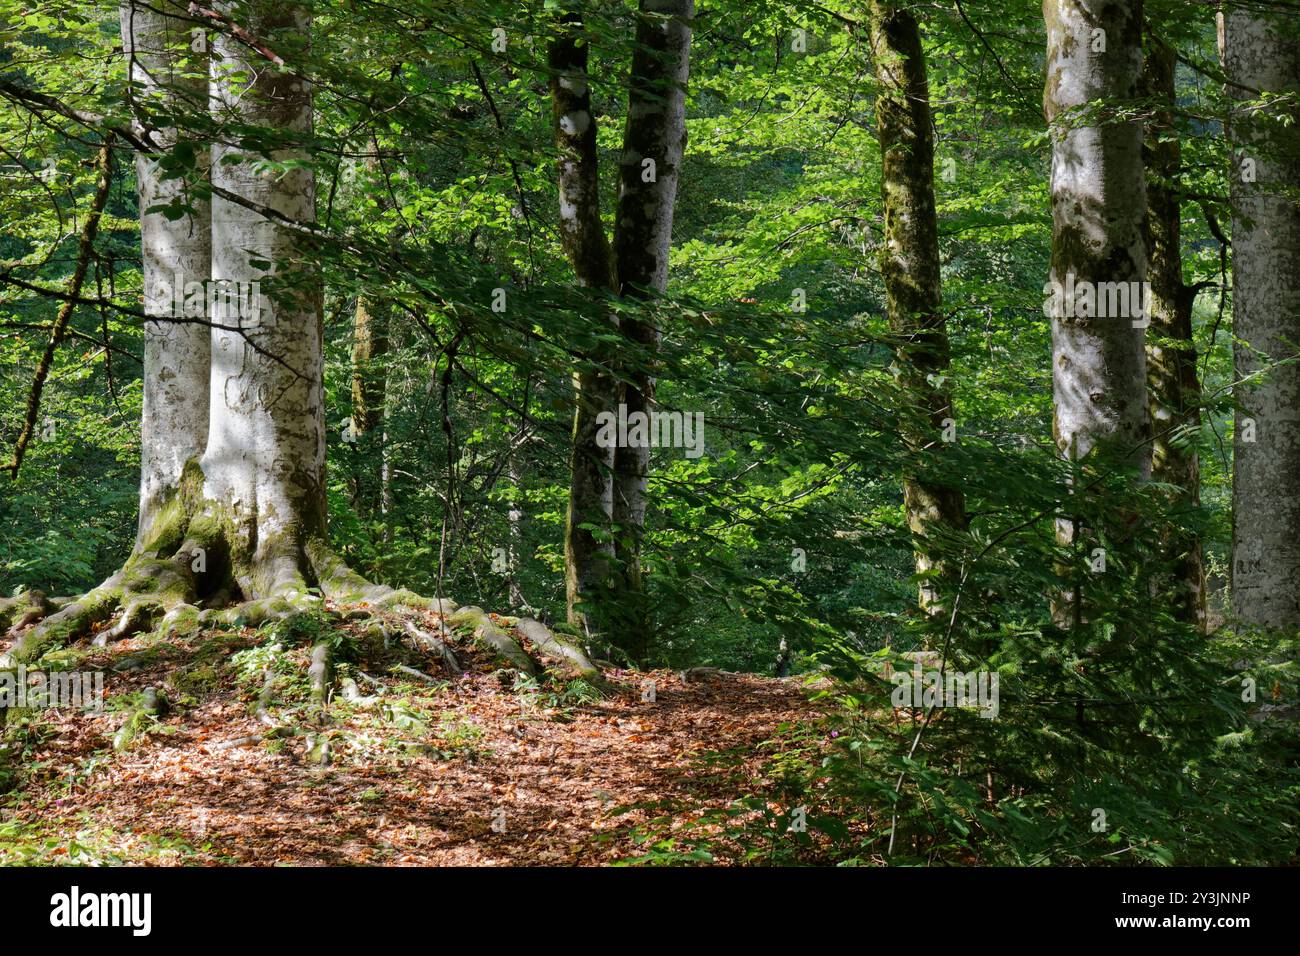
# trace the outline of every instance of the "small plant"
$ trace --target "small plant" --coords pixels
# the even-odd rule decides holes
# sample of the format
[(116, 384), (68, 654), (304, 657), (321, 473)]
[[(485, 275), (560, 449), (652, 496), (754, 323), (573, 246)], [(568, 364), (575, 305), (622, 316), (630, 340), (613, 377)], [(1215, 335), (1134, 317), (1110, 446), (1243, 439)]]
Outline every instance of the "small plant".
[(535, 678), (517, 671), (512, 688), (519, 697), (522, 705), (528, 709), (557, 712), (561, 716), (567, 717), (571, 709), (600, 701), (603, 696), (599, 688), (583, 678), (568, 680), (558, 690), (542, 686)]
[(491, 751), (483, 746), (482, 742), (485, 735), (483, 729), (471, 721), (463, 719), (453, 712), (444, 712), (440, 723), (435, 734), (438, 742), (438, 748), (446, 760), (458, 757), (471, 762), (490, 756)]

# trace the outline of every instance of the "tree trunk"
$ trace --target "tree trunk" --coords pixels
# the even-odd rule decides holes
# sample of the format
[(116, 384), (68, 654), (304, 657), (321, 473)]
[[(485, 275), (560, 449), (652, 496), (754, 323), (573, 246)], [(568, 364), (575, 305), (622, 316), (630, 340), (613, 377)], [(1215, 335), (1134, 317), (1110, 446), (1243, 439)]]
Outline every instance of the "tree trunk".
[[(1097, 295), (1102, 284), (1145, 282), (1144, 208), (1145, 197), (1141, 123), (1111, 119), (1106, 104), (1137, 98), (1141, 59), (1141, 0), (1044, 0), (1048, 32), (1047, 79), (1043, 105), (1053, 139), (1051, 185), (1053, 220), (1051, 275), (1053, 286), (1076, 295), (1053, 296), (1051, 307), (1056, 440), (1062, 453), (1081, 460), (1094, 451), (1121, 456), (1149, 475), (1150, 465), (1142, 321), (1130, 297), (1126, 315), (1089, 315), (1088, 294)], [(1081, 115), (1085, 107), (1101, 114)]]
[[(1290, 94), (1289, 105), (1235, 109), (1229, 122), (1235, 162), (1230, 176), (1233, 213), (1233, 296), (1236, 417), (1234, 451), (1232, 599), (1235, 615), (1244, 624), (1272, 628), (1300, 627), (1300, 385), (1300, 365), (1269, 366), (1295, 357), (1300, 328), (1300, 206), (1294, 191), (1300, 183), (1300, 43), (1293, 14), (1270, 14), (1262, 10), (1233, 9), (1225, 19), (1225, 52), (1230, 91), (1238, 101), (1255, 101), (1263, 94)], [(1280, 109), (1290, 116), (1290, 128), (1281, 123)]]
[[(614, 447), (602, 448), (597, 440), (599, 413), (613, 410), (616, 395), (615, 378), (609, 371), (608, 355), (590, 355), (597, 368), (583, 368), (575, 377), (575, 412), (572, 439), (570, 492), (565, 529), (566, 598), (568, 622), (588, 632), (604, 627), (602, 605), (607, 605), (612, 547), (607, 539), (613, 511)], [(613, 280), (610, 252), (600, 217), (595, 120), (591, 110), (587, 71), (588, 46), (577, 14), (566, 14), (561, 21), (563, 31), (549, 46), (550, 85), (555, 139), (558, 150), (559, 220), (561, 242), (581, 286), (610, 290)]]
[[(954, 418), (948, 390), (940, 384), (949, 367), (949, 346), (942, 307), (937, 218), (933, 178), (934, 147), (927, 72), (918, 23), (910, 11), (885, 0), (872, 0), (870, 7), (873, 56), (877, 81), (876, 117), (881, 151), (885, 234), (881, 249), (880, 268), (886, 291), (891, 330), (897, 341), (894, 373), (907, 392), (911, 406), (902, 423), (902, 438), (913, 452), (930, 455), (941, 449), (945, 420)], [(906, 518), (916, 543), (916, 571), (922, 577), (918, 595), (922, 609), (932, 614), (942, 608), (936, 575), (942, 576), (946, 568), (934, 555), (926, 540), (938, 526), (961, 530), (967, 524), (961, 490), (906, 476), (903, 483)]]
[[(140, 154), (136, 159), (142, 255), (143, 309), (147, 316), (195, 321), (146, 321), (144, 326), (143, 401), (141, 432), (141, 474), (137, 548), (147, 548), (160, 514), (177, 496), (184, 466), (203, 453), (208, 434), (210, 333), (202, 307), (195, 315), (183, 305), (205, 302), (211, 271), (211, 213), (209, 201), (195, 194), (183, 178), (163, 178), (157, 158)], [(188, 16), (186, 4), (167, 0), (125, 0), (121, 5), (121, 33), (129, 67), (133, 132), (142, 139), (152, 132), (152, 140), (164, 150), (174, 148), (181, 138), (176, 128), (159, 126), (178, 110), (203, 110), (208, 96), (207, 34)], [(206, 179), (210, 152), (202, 144), (194, 152), (196, 176)], [(188, 210), (175, 220), (151, 208), (181, 202)]]
[[(1146, 349), (1148, 395), (1153, 427), (1152, 478), (1177, 489), (1170, 504), (1183, 510), (1199, 506), (1199, 463), (1194, 441), (1200, 425), (1200, 397), (1192, 323), (1195, 290), (1183, 284), (1180, 239), (1181, 150), (1171, 115), (1175, 101), (1175, 56), (1172, 47), (1148, 36), (1143, 76), (1144, 94), (1159, 103), (1145, 129), (1144, 154), (1147, 176), (1147, 274), (1151, 289), (1150, 320)], [(1165, 543), (1173, 560), (1172, 577), (1167, 582), (1169, 603), (1178, 619), (1204, 627), (1205, 585), (1200, 539), (1194, 533), (1168, 534)]]
[[(242, 333), (214, 327), (212, 338), (210, 433), (202, 463), (205, 504), (225, 522), (235, 577), (248, 599), (306, 590), (309, 548), (323, 546), (326, 528), (325, 465), (322, 372), (322, 315), (320, 277), (301, 231), (284, 222), (315, 223), (315, 179), (311, 167), (264, 168), (262, 155), (222, 142), (213, 147), (213, 184), (244, 202), (213, 198), (213, 280), (240, 295), (241, 305), (223, 324), (240, 326)], [(268, 52), (300, 48), (310, 31), (310, 15), (302, 6), (259, 0), (241, 8), (246, 20), (240, 26), (259, 41), (256, 49), (222, 33), (214, 44), (214, 105), (219, 121), (306, 137), (312, 132), (312, 92), (304, 77), (268, 63)], [(276, 162), (300, 162), (308, 156), (301, 148), (281, 148), (271, 154)], [(253, 281), (260, 283), (259, 295), (250, 294)]]
[(360, 294), (355, 305), (352, 358), (351, 405), (350, 427), (354, 460), (352, 497), (354, 505), (366, 521), (372, 521), (383, 514), (385, 456), (384, 423), (386, 392), (386, 357), (389, 349), (388, 334), (390, 316), (387, 304)]
[[(1043, 0), (1047, 32), (1047, 62), (1044, 110), (1052, 138), (1051, 188), (1053, 223), (1048, 312), (1051, 318), (1055, 440), (1062, 455), (1076, 463), (1076, 475), (1087, 463), (1095, 467), (1128, 466), (1145, 478), (1151, 469), (1142, 306), (1146, 267), (1144, 230), (1145, 192), (1141, 121), (1114, 119), (1114, 106), (1137, 98), (1141, 66), (1142, 0)], [(1092, 553), (1087, 541), (1093, 534), (1068, 512), (1057, 519), (1057, 539), (1080, 556)], [(1066, 625), (1085, 619), (1079, 577), (1072, 587), (1055, 599), (1053, 616)]]
[[(321, 608), (310, 587), (337, 603), (379, 606), (398, 612), (428, 610), (447, 615), (456, 603), (370, 583), (350, 569), (327, 545), (326, 522), (321, 270), (313, 258), (315, 183), (307, 147), (312, 131), (312, 93), (305, 79), (290, 66), (309, 41), (311, 17), (303, 7), (258, 1), (240, 5), (237, 24), (221, 13), (194, 6), (192, 14), (221, 24), (213, 48), (211, 110), (224, 128), (212, 153), (212, 282), (221, 285), (205, 304), (211, 330), (209, 429), (203, 457), (185, 461), (172, 499), (161, 508), (150, 529), (149, 548), (137, 548), (121, 569), (89, 592), (58, 607), (47, 601), (28, 602), (23, 618), (29, 625), (0, 657), (0, 670), (38, 658), (50, 644), (74, 640), (121, 611), (119, 621), (96, 638), (103, 642), (157, 626), (164, 632), (196, 631), (211, 621), (251, 626)], [(328, 647), (318, 642), (313, 653), (313, 684), (322, 700), (328, 673)], [(102, 149), (95, 210), (102, 209), (109, 187), (107, 138)], [(569, 658), (596, 672), (579, 650), (551, 637)], [(265, 144), (287, 134), (290, 140), (275, 150)], [(421, 634), (423, 644), (436, 649), (442, 642)], [(90, 224), (81, 248), (94, 239)], [(166, 377), (166, 366), (149, 372)], [(405, 629), (420, 633), (409, 618)]]
[[(524, 514), (518, 500), (522, 478), (520, 458), (525, 452), (522, 436), (517, 436), (514, 446), (508, 453), (507, 476), (512, 490), (507, 505), (507, 542), (506, 549), (507, 571), (507, 598), (511, 609), (532, 611), (522, 589), (523, 531)], [(528, 428), (525, 422), (522, 428)]]
[[(676, 195), (686, 139), (685, 106), (694, 0), (641, 0), (630, 77), (628, 111), (620, 168), (621, 181), (614, 241), (618, 295), (646, 299), (666, 289)], [(644, 532), (650, 451), (648, 438), (644, 443), (617, 447), (614, 466), (613, 521), (619, 528), (616, 551), (626, 626), (620, 644), (635, 659), (645, 654), (649, 633), (641, 592), (641, 543)], [(619, 399), (629, 414), (648, 414), (654, 406), (655, 378), (652, 362), (662, 333), (652, 320), (623, 320), (624, 337), (645, 351), (645, 360), (628, 369)]]

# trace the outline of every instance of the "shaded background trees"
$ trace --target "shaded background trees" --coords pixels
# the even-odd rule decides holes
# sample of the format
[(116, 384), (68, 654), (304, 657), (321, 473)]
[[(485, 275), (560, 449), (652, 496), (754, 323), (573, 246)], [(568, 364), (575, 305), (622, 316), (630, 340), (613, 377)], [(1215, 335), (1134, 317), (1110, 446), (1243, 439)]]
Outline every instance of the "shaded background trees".
[[(1024, 826), (1023, 847), (1049, 847), (1078, 810), (1125, 799), (1117, 779), (1181, 787), (1183, 767), (1203, 760), (1197, 799), (1147, 815), (1165, 841), (1250, 775), (1210, 745), (1241, 730), (1237, 662), (1268, 657), (1224, 630), (1230, 538), (1234, 375), (1231, 335), (1243, 333), (1223, 256), (1231, 170), (1222, 121), (1227, 114), (1213, 19), (1154, 2), (1115, 4), (1105, 36), (1114, 62), (1077, 96), (1075, 63), (1041, 112), (1045, 51), (1071, 45), (1035, 8), (995, 0), (946, 4), (724, 4), (696, 13), (685, 105), (686, 136), (663, 296), (622, 295), (626, 284), (657, 287), (665, 262), (619, 280), (607, 237), (618, 232), (633, 64), (655, 62), (636, 32), (651, 4), (585, 4), (580, 25), (539, 4), (356, 5), (316, 10), (314, 45), (300, 55), (314, 92), (313, 128), (240, 146), (301, 177), (301, 156), (274, 156), (291, 145), (309, 146), (320, 237), (289, 254), (310, 261), (323, 286), (324, 396), (331, 543), (369, 577), (498, 609), (532, 608), (555, 623), (570, 615), (575, 540), (616, 567), (645, 566), (634, 635), (593, 628), (601, 653), (760, 671), (828, 667), (856, 681), (844, 712), (857, 714), (888, 651), (947, 646), (958, 665), (1003, 672), (1010, 703), (994, 725), (955, 719), (921, 749), (962, 756), (962, 771), (908, 778), (986, 833)], [(0, 577), (5, 585), (82, 590), (119, 563), (134, 534), (142, 346), (136, 184), (119, 161), (86, 285), (42, 402), (42, 436), (0, 505)], [(107, 125), (130, 123), (114, 18), (85, 4), (63, 20), (8, 4), (0, 133), (6, 168), (0, 215), (12, 228), (0, 242), (0, 441), (8, 446), (94, 190), (89, 160)], [(612, 454), (591, 471), (596, 521), (565, 521), (572, 493), (575, 370), (604, 406), (627, 394), (706, 418), (706, 455), (650, 450), (644, 528), (617, 561)], [(1151, 258), (1157, 363), (1133, 327), (1083, 343), (1108, 391), (1096, 400), (1065, 381), (1053, 406), (1052, 333), (1042, 283), (1054, 270), (1101, 282), (1142, 278), (1141, 259)], [(889, 77), (871, 43), (871, 12), (911, 18), (925, 59), (929, 102), (906, 117), (917, 148), (891, 153)], [(917, 613), (917, 542), (898, 479), (922, 474), (953, 493), (923, 565), (953, 568), (962, 604), (951, 618)], [(891, 268), (888, 175), (909, 160), (913, 190), (933, 189), (934, 227), (914, 221), (925, 267)], [(1073, 431), (1085, 440), (1119, 434), (1140, 473), (1155, 448), (1154, 484), (1098, 467), (1081, 487)], [(840, 777), (844, 798), (881, 799), (906, 765), (893, 739), (886, 758)], [(1055, 537), (1058, 519), (1087, 526), (1107, 559), (1095, 573)], [(1291, 222), (1284, 199), (1234, 182), (1238, 230), (1249, 237), (1248, 206)], [(1084, 579), (1089, 613), (1072, 629), (1051, 617), (1051, 597)], [(956, 408), (955, 442), (918, 441), (908, 415), (920, 395), (930, 428)], [(1203, 545), (1212, 641), (1198, 634), (1195, 551)], [(1112, 179), (1051, 180), (1054, 150)], [(922, 356), (897, 347), (917, 317), (936, 348)], [(557, 165), (554, 104), (561, 119), (585, 111), (592, 124), (562, 132)], [(558, 201), (567, 171), (582, 180), (583, 202)], [(941, 839), (919, 812), (907, 821), (920, 843)], [(572, 206), (587, 218), (579, 236), (561, 214)], [(1261, 127), (1291, 107), (1261, 103)], [(1095, 4), (1051, 4), (1067, 20)], [(1085, 223), (1070, 221), (1075, 200), (1090, 202)], [(1261, 159), (1259, 183), (1286, 181)], [(641, 460), (621, 474), (639, 487)]]

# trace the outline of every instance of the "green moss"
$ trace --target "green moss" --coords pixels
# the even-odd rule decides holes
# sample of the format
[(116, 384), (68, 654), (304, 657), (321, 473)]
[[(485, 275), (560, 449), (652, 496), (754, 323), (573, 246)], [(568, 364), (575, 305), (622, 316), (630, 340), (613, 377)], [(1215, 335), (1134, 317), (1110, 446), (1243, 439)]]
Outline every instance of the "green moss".
[(173, 497), (157, 513), (145, 539), (139, 549), (141, 553), (156, 556), (174, 553), (183, 539), (188, 522), (188, 515), (178, 498)]
[(181, 601), (172, 606), (163, 617), (157, 628), (157, 632), (161, 637), (180, 636), (187, 636), (197, 633), (201, 628), (200, 612), (198, 608), (187, 602)]
[(101, 587), (91, 591), (58, 614), (52, 616), (35, 629), (42, 632), (42, 643), (63, 642), (79, 637), (82, 632), (94, 624), (107, 619), (121, 603), (122, 591), (114, 587)]
[(211, 547), (225, 540), (226, 526), (218, 516), (211, 512), (203, 512), (192, 517), (187, 530), (188, 540), (202, 547)]
[(452, 627), (460, 629), (471, 629), (489, 622), (482, 608), (475, 606), (467, 606), (459, 609), (448, 616), (447, 621)]
[(77, 670), (85, 659), (93, 655), (94, 651), (90, 649), (73, 647), (64, 647), (60, 648), (52, 648), (40, 657), (39, 667), (52, 671), (66, 671)]
[(220, 670), (212, 664), (197, 664), (174, 672), (170, 678), (170, 683), (178, 699), (185, 696), (197, 698), (205, 695), (216, 689), (222, 678)]

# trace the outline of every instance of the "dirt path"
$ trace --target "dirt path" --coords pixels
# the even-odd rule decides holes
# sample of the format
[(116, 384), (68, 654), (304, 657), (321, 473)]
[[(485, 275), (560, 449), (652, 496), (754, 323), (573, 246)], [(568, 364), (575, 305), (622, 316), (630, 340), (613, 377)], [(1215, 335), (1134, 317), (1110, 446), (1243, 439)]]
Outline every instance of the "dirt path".
[[(361, 708), (338, 703), (331, 712), (332, 765), (308, 765), (302, 738), (222, 748), (222, 743), (265, 731), (250, 713), (251, 692), (232, 670), (201, 663), (259, 643), (251, 633), (227, 642), (216, 657), (199, 644), (122, 644), (81, 657), (77, 670), (109, 669), (104, 695), (110, 700), (149, 684), (189, 689), (195, 674), (209, 679), (201, 694), (182, 697), (177, 711), (123, 753), (111, 750), (110, 738), (123, 714), (43, 711), (24, 759), (31, 769), (22, 789), (0, 803), (0, 863), (35, 854), (31, 862), (86, 861), (163, 864), (376, 864), (421, 865), (598, 864), (634, 857), (642, 851), (632, 838), (633, 828), (661, 812), (644, 805), (667, 804), (685, 818), (762, 788), (763, 745), (784, 722), (813, 719), (818, 713), (797, 681), (714, 674), (688, 684), (672, 672), (612, 672), (619, 694), (591, 703), (556, 700), (544, 690), (511, 688), (489, 663), (471, 661), (466, 676), (432, 685), (386, 683), (379, 704)], [(654, 682), (654, 701), (643, 699), (646, 679)], [(725, 768), (707, 754), (730, 753)], [(363, 694), (377, 689), (363, 680)]]

